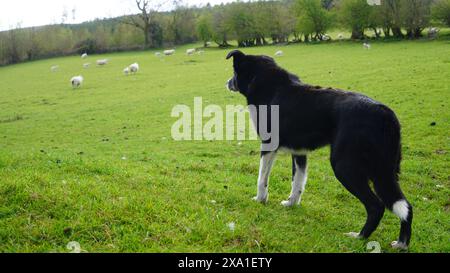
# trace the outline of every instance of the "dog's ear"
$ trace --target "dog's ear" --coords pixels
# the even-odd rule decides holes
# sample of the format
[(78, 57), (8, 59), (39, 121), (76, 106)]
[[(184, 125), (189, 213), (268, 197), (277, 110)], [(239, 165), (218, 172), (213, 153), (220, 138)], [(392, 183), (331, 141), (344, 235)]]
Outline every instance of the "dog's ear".
[(241, 58), (245, 56), (246, 55), (239, 50), (234, 50), (232, 51), (228, 54), (226, 58), (227, 60), (231, 58), (231, 57), (235, 57), (233, 58), (237, 59)]

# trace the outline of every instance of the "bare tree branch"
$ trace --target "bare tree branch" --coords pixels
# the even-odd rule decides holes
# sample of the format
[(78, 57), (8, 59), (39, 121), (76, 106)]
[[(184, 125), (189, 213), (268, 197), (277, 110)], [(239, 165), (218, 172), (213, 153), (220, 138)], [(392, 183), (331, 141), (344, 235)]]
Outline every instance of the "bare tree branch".
[(144, 46), (148, 47), (150, 43), (150, 29), (152, 22), (153, 16), (162, 5), (161, 1), (159, 4), (151, 3), (152, 0), (135, 0), (137, 8), (141, 12), (137, 15), (132, 15), (123, 17), (120, 21), (121, 23), (133, 26), (140, 29), (144, 32), (144, 39), (145, 37)]

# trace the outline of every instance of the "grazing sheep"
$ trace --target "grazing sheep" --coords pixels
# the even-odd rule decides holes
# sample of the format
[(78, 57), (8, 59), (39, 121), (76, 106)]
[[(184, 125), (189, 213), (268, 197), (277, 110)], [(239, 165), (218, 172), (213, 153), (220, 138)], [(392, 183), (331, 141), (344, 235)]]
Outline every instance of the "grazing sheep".
[(73, 88), (77, 88), (80, 87), (83, 82), (83, 80), (84, 80), (82, 76), (80, 75), (81, 76), (76, 76), (71, 78), (71, 83)]
[(275, 55), (275, 56), (280, 57), (284, 55), (283, 51), (280, 50), (276, 52)]
[(162, 53), (164, 53), (164, 55), (169, 56), (174, 54), (175, 52), (175, 50), (173, 49), (171, 50), (166, 50)]
[(191, 55), (193, 55), (196, 51), (196, 49), (188, 49), (186, 52), (186, 54), (190, 56)]
[(159, 52), (156, 52), (155, 55), (156, 57), (160, 57), (163, 55)]
[(428, 36), (430, 38), (435, 38), (438, 34), (440, 30), (439, 28), (435, 27), (431, 27), (430, 29), (429, 27)]
[(364, 43), (363, 46), (364, 48), (369, 50), (370, 48), (371, 50), (371, 45), (368, 43)]
[(343, 40), (344, 37), (342, 33), (340, 33), (339, 35), (338, 33), (338, 38), (339, 40)]
[(88, 54), (87, 53), (83, 53), (81, 56), (82, 59), (84, 59), (88, 57)]
[(139, 65), (136, 63), (132, 64), (129, 66), (129, 68), (130, 72), (135, 74), (137, 73), (139, 69)]
[(328, 34), (324, 34), (321, 38), (322, 41), (330, 41), (331, 39), (331, 38)]
[(123, 72), (127, 77), (129, 75), (130, 71), (129, 67), (126, 67), (123, 71)]
[(97, 65), (102, 66), (108, 64), (108, 61), (110, 60), (106, 59), (100, 59), (102, 60), (97, 60)]
[(55, 65), (50, 68), (51, 70), (51, 72), (57, 72), (59, 70), (59, 66), (57, 65)]
[(88, 68), (90, 67), (90, 63), (85, 63), (84, 65), (83, 63), (83, 68), (87, 69)]

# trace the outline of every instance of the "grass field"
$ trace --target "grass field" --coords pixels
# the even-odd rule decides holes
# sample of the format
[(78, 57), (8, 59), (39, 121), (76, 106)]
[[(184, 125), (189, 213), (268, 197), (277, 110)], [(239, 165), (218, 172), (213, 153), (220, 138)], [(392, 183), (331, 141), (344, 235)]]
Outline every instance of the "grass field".
[[(365, 220), (365, 209), (335, 178), (328, 161), (329, 148), (318, 150), (309, 157), (309, 181), (300, 207), (285, 209), (280, 204), (290, 193), (291, 162), (288, 155), (279, 156), (271, 177), (269, 203), (265, 206), (250, 200), (255, 195), (259, 160), (257, 141), (231, 141), (211, 142), (207, 141), (177, 142), (171, 139), (171, 126), (177, 120), (169, 115), (176, 104), (193, 105), (194, 97), (203, 97), (204, 104), (245, 104), (243, 97), (224, 90), (225, 81), (232, 75), (231, 62), (225, 60), (227, 51), (209, 48), (203, 56), (188, 57), (184, 53), (187, 47), (180, 47), (174, 56), (161, 59), (156, 58), (153, 51), (90, 56), (87, 61), (76, 56), (46, 60), (0, 68), (0, 252), (68, 252), (67, 243), (77, 241), (84, 252), (368, 252), (365, 241), (348, 238), (342, 234), (351, 231), (359, 231)], [(246, 49), (245, 53), (273, 55), (276, 50), (282, 49), (286, 55), (277, 59), (280, 65), (297, 74), (307, 83), (359, 91), (384, 103), (395, 110), (403, 126), (403, 155), (401, 182), (403, 190), (414, 207), (413, 238), (409, 252), (450, 252), (450, 149), (450, 41), (405, 41), (400, 42), (373, 42), (371, 50), (364, 50), (361, 44), (349, 42), (309, 45), (274, 46)], [(379, 241), (384, 252), (391, 252), (389, 245), (399, 234), (399, 220), (388, 211), (370, 241)], [(83, 62), (95, 62), (96, 58), (110, 58), (110, 65), (99, 68), (82, 69)], [(141, 70), (137, 76), (124, 77), (121, 69), (134, 62), (139, 62)], [(83, 87), (73, 91), (68, 79), (81, 73), (85, 79)], [(60, 65), (60, 72), (50, 73), (51, 65)], [(235, 223), (235, 231), (230, 230), (228, 223)]]

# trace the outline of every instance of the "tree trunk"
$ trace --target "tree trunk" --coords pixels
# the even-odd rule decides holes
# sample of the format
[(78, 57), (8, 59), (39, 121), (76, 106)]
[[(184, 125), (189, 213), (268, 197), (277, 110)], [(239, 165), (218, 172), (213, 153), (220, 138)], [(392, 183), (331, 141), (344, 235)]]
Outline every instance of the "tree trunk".
[(305, 34), (304, 36), (305, 36), (304, 42), (305, 40), (305, 42), (309, 42), (310, 41), (309, 38), (309, 34)]
[(145, 49), (149, 48), (150, 44), (150, 38), (149, 27), (147, 26), (145, 26), (143, 32), (144, 30), (144, 49)]
[(264, 36), (262, 38), (263, 45), (267, 45), (268, 43), (266, 40)]
[(396, 38), (403, 38), (404, 36), (400, 28), (401, 27), (394, 26), (396, 27), (392, 27), (393, 36)]
[(385, 37), (388, 38), (390, 37), (390, 28), (389, 27), (385, 27), (384, 29), (383, 27), (383, 32)]
[(375, 34), (377, 39), (381, 38), (380, 37), (380, 33), (376, 27), (374, 27), (372, 28)]
[(414, 36), (415, 38), (419, 38), (422, 37), (422, 30), (421, 28), (418, 28), (414, 29)]
[(364, 39), (364, 32), (360, 30), (354, 29), (353, 31), (352, 29), (352, 34), (351, 39), (360, 40)]

